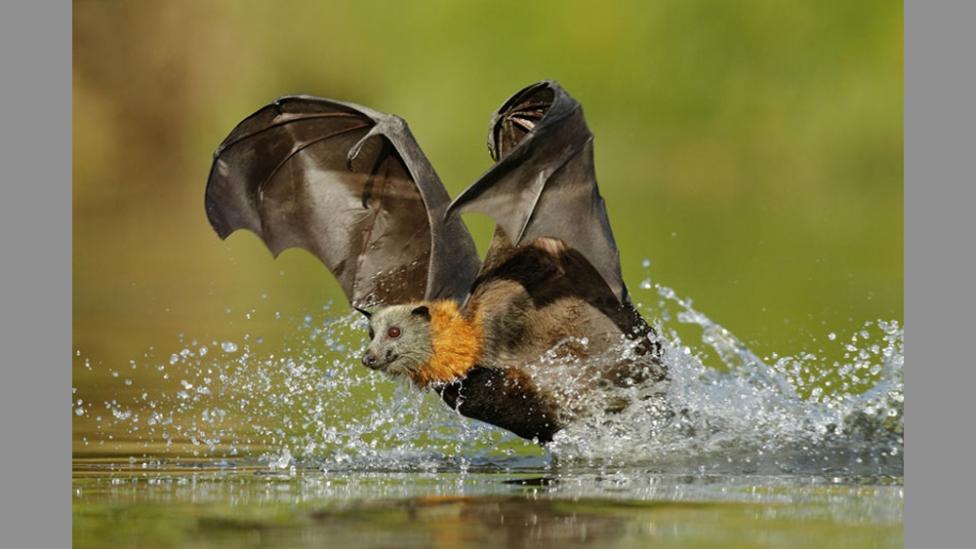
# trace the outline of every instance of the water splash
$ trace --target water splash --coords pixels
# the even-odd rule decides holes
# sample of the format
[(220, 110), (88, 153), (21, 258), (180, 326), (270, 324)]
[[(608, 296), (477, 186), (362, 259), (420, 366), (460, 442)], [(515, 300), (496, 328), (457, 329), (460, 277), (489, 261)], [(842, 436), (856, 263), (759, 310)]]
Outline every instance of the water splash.
[[(684, 343), (672, 323), (657, 326), (665, 340), (664, 360), (672, 377), (667, 399), (672, 416), (662, 420), (661, 411), (655, 406), (632, 406), (617, 414), (595, 414), (558, 434), (551, 449), (556, 455), (611, 464), (641, 464), (660, 471), (699, 471), (738, 473), (818, 473), (902, 475), (903, 468), (903, 333), (897, 322), (867, 322), (845, 346), (844, 362), (830, 364), (810, 352), (776, 359), (775, 363), (764, 362), (733, 334), (698, 311), (668, 287), (653, 284), (659, 298), (660, 317), (701, 328), (701, 345), (697, 347)], [(722, 368), (706, 366), (703, 349), (714, 351)]]
[[(355, 314), (336, 316), (328, 304), (316, 315), (275, 321), (289, 323), (290, 334), (278, 350), (266, 350), (261, 339), (245, 334), (241, 340), (201, 342), (179, 337), (178, 348), (164, 360), (153, 359), (151, 353), (123, 368), (99, 368), (100, 385), (110, 387), (111, 398), (94, 398), (73, 389), (72, 410), (79, 454), (125, 456), (148, 465), (178, 458), (214, 463), (259, 462), (276, 471), (306, 466), (330, 470), (427, 470), (489, 467), (513, 470), (572, 466), (637, 467), (668, 473), (790, 473), (842, 475), (902, 475), (903, 465), (903, 332), (897, 322), (868, 322), (844, 343), (844, 361), (829, 364), (810, 352), (764, 362), (723, 326), (716, 324), (669, 288), (645, 281), (636, 297), (656, 299), (656, 310), (644, 310), (648, 319), (657, 319), (671, 380), (665, 407), (659, 399), (642, 398), (640, 387), (614, 388), (605, 398), (621, 398), (632, 404), (615, 413), (593, 413), (562, 431), (545, 450), (494, 427), (458, 416), (433, 393), (423, 393), (361, 367), (357, 360), (365, 333), (364, 321)], [(700, 327), (700, 341), (683, 341), (677, 327)], [(92, 371), (92, 359), (76, 354), (77, 367)], [(706, 353), (713, 353), (720, 363), (707, 366)]]

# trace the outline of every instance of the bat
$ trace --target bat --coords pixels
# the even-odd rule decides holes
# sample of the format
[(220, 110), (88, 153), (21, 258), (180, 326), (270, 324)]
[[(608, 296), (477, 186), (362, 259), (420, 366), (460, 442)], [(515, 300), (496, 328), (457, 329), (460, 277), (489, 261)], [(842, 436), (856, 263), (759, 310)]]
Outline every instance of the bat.
[[(621, 275), (619, 254), (595, 176), (593, 142), (579, 103), (555, 81), (543, 81), (518, 91), (492, 115), (488, 145), (494, 164), (453, 202), (403, 119), (354, 104), (306, 96), (282, 97), (240, 122), (216, 150), (205, 193), (205, 207), (210, 224), (222, 239), (240, 228), (255, 232), (275, 255), (290, 247), (304, 248), (321, 260), (336, 277), (351, 305), (368, 318), (370, 341), (361, 360), (369, 368), (409, 379), (420, 389), (433, 390), (462, 415), (495, 425), (544, 444), (573, 420), (596, 409), (615, 411), (628, 406), (606, 388), (648, 386), (656, 399), (666, 391), (668, 379), (656, 333), (633, 306)], [(496, 221), (495, 234), (482, 262), (460, 214), (482, 212)]]

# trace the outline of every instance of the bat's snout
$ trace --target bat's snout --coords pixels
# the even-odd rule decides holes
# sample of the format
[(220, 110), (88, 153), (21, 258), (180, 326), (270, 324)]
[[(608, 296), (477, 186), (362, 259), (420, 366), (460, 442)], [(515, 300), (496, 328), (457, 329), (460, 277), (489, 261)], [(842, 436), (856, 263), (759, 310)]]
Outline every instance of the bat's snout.
[(375, 353), (371, 351), (367, 351), (362, 358), (362, 363), (367, 367), (372, 369), (376, 369), (378, 365), (378, 359)]

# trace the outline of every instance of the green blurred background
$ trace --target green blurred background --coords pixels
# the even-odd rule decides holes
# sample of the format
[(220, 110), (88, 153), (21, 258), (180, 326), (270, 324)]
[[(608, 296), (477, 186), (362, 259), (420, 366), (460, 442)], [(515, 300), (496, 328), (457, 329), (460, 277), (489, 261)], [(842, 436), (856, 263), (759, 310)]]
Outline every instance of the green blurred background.
[[(207, 224), (202, 196), (213, 149), (239, 120), (279, 95), (305, 93), (356, 102), (404, 117), (453, 197), (491, 165), (485, 144), (489, 116), (504, 99), (525, 85), (546, 78), (559, 80), (583, 105), (595, 138), (597, 171), (621, 251), (625, 278), (638, 300), (653, 300), (650, 293), (636, 291), (649, 257), (651, 279), (676, 290), (763, 355), (820, 350), (828, 332), (849, 333), (869, 319), (903, 319), (903, 141), (902, 4), (889, 1), (486, 2), (264, 2), (260, 1), (74, 2), (74, 157), (73, 282), (74, 346), (87, 357), (110, 366), (141, 356), (151, 346), (168, 354), (178, 332), (207, 339), (258, 332), (273, 341), (288, 325), (243, 316), (251, 308), (302, 315), (332, 298), (344, 309), (346, 303), (327, 270), (304, 251), (290, 250), (275, 261), (255, 236), (240, 232), (222, 243)], [(482, 252), (493, 226), (486, 218), (466, 217)], [(75, 369), (75, 386), (99, 396), (98, 376)]]

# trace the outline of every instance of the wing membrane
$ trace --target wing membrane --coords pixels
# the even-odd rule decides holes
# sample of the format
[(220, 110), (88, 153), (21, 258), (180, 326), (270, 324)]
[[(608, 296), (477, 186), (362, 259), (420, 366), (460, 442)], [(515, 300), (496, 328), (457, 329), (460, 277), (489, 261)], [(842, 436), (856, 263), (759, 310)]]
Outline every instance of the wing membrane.
[(358, 306), (399, 303), (434, 298), (463, 299), (479, 267), (472, 239), (460, 220), (443, 220), (449, 197), (405, 124), (401, 119), (356, 105), (300, 95), (279, 99), (241, 122), (217, 149), (208, 181), (205, 201), (208, 220), (222, 239), (238, 229), (249, 229), (262, 239), (275, 256), (291, 246), (306, 249), (322, 261), (337, 278), (351, 304)]
[[(599, 193), (593, 161), (592, 135), (585, 122), (580, 104), (555, 82), (546, 81), (527, 87), (510, 98), (493, 116), (488, 148), (496, 162), (483, 176), (460, 195), (448, 209), (448, 214), (476, 211), (493, 217), (502, 236), (495, 242), (509, 242), (518, 248), (540, 237), (556, 238), (578, 251), (591, 263), (621, 303), (628, 301), (627, 291), (622, 279), (618, 252), (603, 199)], [(496, 266), (500, 250), (490, 248), (485, 261), (485, 268)]]

